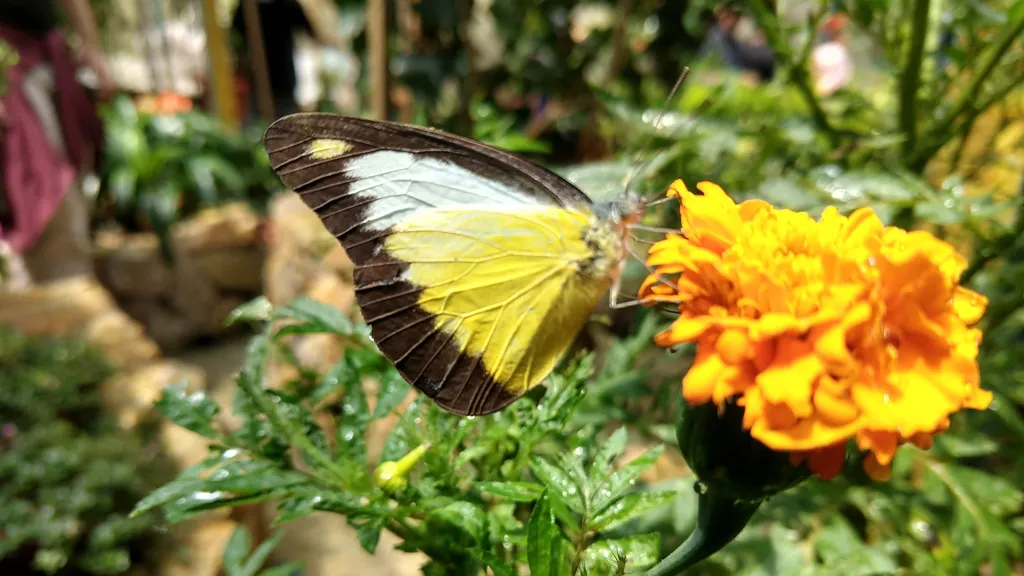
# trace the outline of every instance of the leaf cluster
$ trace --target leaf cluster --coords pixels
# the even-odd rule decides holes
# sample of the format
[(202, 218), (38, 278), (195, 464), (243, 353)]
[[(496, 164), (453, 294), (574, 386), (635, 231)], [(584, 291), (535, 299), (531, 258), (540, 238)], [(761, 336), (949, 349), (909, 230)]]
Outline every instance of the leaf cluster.
[[(277, 502), (277, 525), (319, 510), (343, 514), (355, 529), (364, 548), (373, 553), (384, 529), (400, 537), (399, 549), (424, 552), (430, 559), (424, 574), (478, 574), (487, 566), (501, 575), (528, 565), (534, 574), (616, 574), (657, 561), (660, 541), (658, 534), (638, 534), (628, 528), (642, 516), (675, 500), (675, 493), (637, 486), (639, 475), (654, 463), (662, 449), (655, 446), (624, 465), (620, 460), (629, 439), (623, 427), (604, 439), (603, 427), (574, 418), (588, 393), (587, 383), (600, 387), (591, 355), (578, 356), (549, 378), (543, 396), (529, 394), (501, 413), (487, 417), (461, 418), (444, 412), (423, 397), (400, 409), (411, 390), (397, 372), (371, 345), (366, 326), (354, 325), (334, 308), (302, 298), (275, 310), (259, 299), (236, 312), (232, 320), (267, 321), (266, 327), (250, 343), (233, 408), (242, 425), (227, 430), (218, 423), (219, 407), (207, 396), (178, 386), (166, 389), (157, 407), (167, 418), (210, 439), (210, 457), (137, 503), (136, 514), (162, 507), (170, 522), (179, 522), (205, 510), (262, 501)], [(284, 344), (291, 334), (330, 333), (344, 342), (344, 355), (327, 374), (317, 374), (293, 362)], [(378, 482), (373, 471), (380, 463), (397, 461), (420, 445), (430, 447), (404, 483)], [(270, 361), (293, 363), (298, 377), (271, 390), (264, 386), (265, 366)], [(382, 444), (373, 432), (385, 418), (392, 424)]]
[(23, 574), (70, 574), (115, 575), (145, 561), (145, 551), (153, 541), (154, 515), (127, 517), (135, 502), (155, 486), (160, 463), (146, 452), (141, 433), (120, 431), (100, 410), (98, 385), (113, 372), (101, 354), (79, 340), (29, 337), (7, 328), (0, 328), (0, 543), (0, 572)]

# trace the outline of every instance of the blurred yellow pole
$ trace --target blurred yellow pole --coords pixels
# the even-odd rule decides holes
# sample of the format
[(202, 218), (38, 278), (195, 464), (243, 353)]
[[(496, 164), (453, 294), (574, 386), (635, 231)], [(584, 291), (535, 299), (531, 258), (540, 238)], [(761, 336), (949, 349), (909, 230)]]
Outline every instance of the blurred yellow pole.
[(370, 79), (370, 97), (372, 118), (379, 120), (389, 120), (389, 104), (390, 100), (388, 76), (387, 0), (368, 0), (367, 5), (367, 44)]
[(231, 53), (223, 29), (219, 24), (216, 13), (215, 0), (201, 0), (204, 26), (206, 35), (209, 58), (209, 83), (214, 93), (215, 113), (228, 126), (234, 129), (239, 127), (239, 119), (234, 90), (234, 78)]

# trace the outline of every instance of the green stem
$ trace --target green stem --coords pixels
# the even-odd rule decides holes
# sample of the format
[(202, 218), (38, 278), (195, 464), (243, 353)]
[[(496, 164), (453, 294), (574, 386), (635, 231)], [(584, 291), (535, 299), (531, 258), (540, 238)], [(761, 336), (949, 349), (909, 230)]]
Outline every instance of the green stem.
[(785, 40), (780, 33), (778, 20), (775, 14), (768, 8), (763, 0), (756, 0), (748, 4), (759, 27), (764, 32), (766, 39), (779, 61), (785, 64), (789, 71), (789, 77), (805, 101), (810, 111), (813, 121), (833, 144), (837, 144), (839, 135), (831, 124), (824, 110), (818, 100), (811, 85), (809, 74), (806, 67), (806, 62), (800, 62), (794, 56)]
[(696, 527), (689, 537), (674, 551), (647, 572), (647, 576), (675, 576), (715, 553), (734, 539), (745, 527), (761, 502), (742, 502), (715, 494), (712, 490), (707, 490), (698, 497), (698, 517)]
[(905, 137), (903, 144), (904, 155), (908, 156), (914, 151), (917, 143), (917, 94), (920, 84), (924, 48), (928, 27), (928, 19), (930, 4), (930, 0), (914, 0), (912, 12), (912, 31), (906, 57), (900, 79), (899, 126)]
[(260, 411), (266, 415), (272, 425), (283, 435), (287, 438), (292, 445), (302, 450), (332, 474), (336, 480), (335, 485), (344, 488), (344, 472), (333, 462), (329, 456), (317, 448), (307, 436), (300, 430), (292, 425), (279, 412), (277, 406), (267, 398), (266, 391), (262, 388), (263, 368), (262, 363), (266, 357), (270, 339), (271, 326), (269, 324), (263, 333), (255, 337), (247, 351), (248, 356), (260, 359), (261, 364), (257, 366), (243, 366), (243, 372), (238, 379), (239, 385), (257, 405)]
[[(957, 122), (962, 114), (973, 108), (975, 115), (980, 113), (984, 109), (972, 106), (981, 93), (982, 86), (991, 74), (995, 70), (1005, 54), (1017, 39), (1024, 31), (1024, 10), (1017, 10), (1020, 14), (1017, 21), (1009, 24), (1002, 32), (998, 41), (986, 55), (982, 64), (968, 86), (961, 94), (952, 111), (941, 125), (935, 126), (929, 132), (934, 135), (948, 134), (952, 125)], [(931, 148), (916, 153), (909, 164), (912, 168), (924, 166), (934, 153)], [(935, 149), (942, 148), (940, 143)], [(1014, 13), (1013, 8), (1007, 13)]]

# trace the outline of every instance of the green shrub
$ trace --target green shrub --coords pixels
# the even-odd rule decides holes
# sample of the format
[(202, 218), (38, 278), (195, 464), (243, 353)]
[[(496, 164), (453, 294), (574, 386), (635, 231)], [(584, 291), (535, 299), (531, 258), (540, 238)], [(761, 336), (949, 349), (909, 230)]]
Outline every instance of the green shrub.
[(269, 198), (282, 187), (271, 169), (261, 142), (259, 126), (235, 134), (212, 116), (196, 111), (167, 115), (151, 114), (137, 110), (128, 97), (120, 97), (103, 110), (107, 141), (101, 173), (102, 183), (97, 200), (97, 217), (101, 222), (115, 222), (128, 231), (153, 231), (160, 237), (162, 250), (169, 256), (171, 251), (169, 236), (172, 225), (204, 208), (214, 207), (230, 201), (246, 201), (262, 212)]
[(100, 353), (78, 340), (28, 337), (7, 328), (0, 328), (0, 541), (0, 572), (7, 574), (70, 574), (115, 575), (142, 561), (153, 536), (154, 516), (127, 517), (132, 505), (153, 486), (154, 459), (147, 455), (139, 435), (121, 430), (99, 410), (99, 386), (113, 371)]

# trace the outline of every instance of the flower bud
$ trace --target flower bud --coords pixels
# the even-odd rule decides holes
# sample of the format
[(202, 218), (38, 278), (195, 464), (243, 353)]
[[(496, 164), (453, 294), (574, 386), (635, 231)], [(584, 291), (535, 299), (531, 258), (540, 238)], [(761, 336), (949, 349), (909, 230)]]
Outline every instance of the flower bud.
[(374, 483), (386, 492), (393, 493), (400, 491), (408, 485), (407, 474), (412, 468), (425, 454), (429, 448), (430, 444), (423, 444), (412, 450), (398, 461), (386, 461), (379, 464), (374, 473)]

